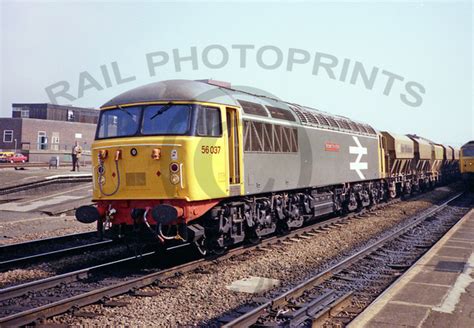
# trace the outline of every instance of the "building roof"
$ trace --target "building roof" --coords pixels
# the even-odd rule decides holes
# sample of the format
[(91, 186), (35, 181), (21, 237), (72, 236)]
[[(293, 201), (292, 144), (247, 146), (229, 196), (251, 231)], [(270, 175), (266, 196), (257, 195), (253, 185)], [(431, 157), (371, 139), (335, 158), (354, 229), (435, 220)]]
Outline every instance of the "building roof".
[(36, 107), (49, 108), (70, 109), (82, 111), (97, 111), (97, 109), (95, 108), (91, 108), (79, 107), (71, 105), (63, 105), (47, 103), (14, 103), (13, 102), (12, 107)]

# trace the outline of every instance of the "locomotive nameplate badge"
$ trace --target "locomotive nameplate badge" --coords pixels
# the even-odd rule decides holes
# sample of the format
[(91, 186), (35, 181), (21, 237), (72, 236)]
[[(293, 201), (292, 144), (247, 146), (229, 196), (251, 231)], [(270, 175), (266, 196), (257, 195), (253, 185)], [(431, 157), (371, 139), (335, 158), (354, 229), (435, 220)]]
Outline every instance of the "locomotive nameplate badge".
[(336, 143), (330, 142), (326, 142), (325, 145), (325, 151), (335, 152), (339, 152), (340, 148), (340, 145)]
[(178, 151), (176, 149), (172, 149), (171, 152), (171, 160), (178, 160)]
[(362, 172), (361, 170), (367, 170), (368, 168), (368, 163), (366, 162), (361, 162), (362, 157), (363, 155), (367, 155), (367, 148), (362, 146), (357, 136), (352, 136), (353, 139), (357, 146), (356, 147), (352, 146), (349, 147), (349, 153), (352, 154), (357, 154), (357, 158), (354, 162), (350, 162), (350, 170), (355, 170), (358, 175), (360, 179), (365, 179), (365, 177)]

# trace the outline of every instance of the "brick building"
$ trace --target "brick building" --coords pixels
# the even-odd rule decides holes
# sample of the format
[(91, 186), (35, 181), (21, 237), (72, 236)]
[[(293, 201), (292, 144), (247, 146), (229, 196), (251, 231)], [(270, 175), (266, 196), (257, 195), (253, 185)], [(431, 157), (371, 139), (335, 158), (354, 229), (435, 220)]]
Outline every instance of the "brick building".
[(85, 151), (85, 159), (87, 159), (88, 151), (95, 135), (96, 125), (99, 115), (99, 111), (95, 109), (56, 105), (42, 103), (40, 104), (12, 104), (12, 118), (0, 118), (0, 150), (5, 151), (16, 151), (24, 153), (29, 156), (30, 161), (47, 161), (53, 156), (59, 156), (61, 161), (71, 161), (70, 153), (76, 139), (82, 145)]

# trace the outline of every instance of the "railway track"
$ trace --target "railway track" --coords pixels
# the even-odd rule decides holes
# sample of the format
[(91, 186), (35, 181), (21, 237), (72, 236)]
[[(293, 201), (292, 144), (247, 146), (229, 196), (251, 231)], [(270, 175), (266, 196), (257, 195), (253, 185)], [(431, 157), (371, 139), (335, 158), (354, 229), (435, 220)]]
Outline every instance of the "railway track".
[(76, 315), (89, 316), (93, 314), (80, 312), (78, 309), (84, 306), (99, 302), (107, 306), (119, 306), (121, 302), (115, 302), (110, 298), (127, 293), (139, 296), (153, 296), (139, 291), (140, 288), (151, 285), (166, 286), (162, 284), (164, 280), (177, 275), (192, 271), (225, 259), (252, 251), (264, 250), (269, 247), (290, 243), (299, 238), (317, 238), (317, 234), (322, 231), (327, 231), (329, 227), (345, 225), (351, 219), (356, 219), (370, 212), (398, 202), (397, 200), (375, 206), (370, 210), (365, 210), (342, 217), (331, 218), (293, 231), (284, 236), (275, 236), (262, 240), (259, 244), (251, 245), (244, 245), (231, 249), (225, 254), (215, 257), (202, 258), (186, 263), (177, 265), (166, 269), (146, 268), (146, 260), (152, 258), (159, 261), (153, 252), (143, 254), (138, 257), (142, 260), (135, 263), (137, 256), (69, 273), (0, 290), (0, 326), (17, 326), (24, 325), (69, 311), (75, 311)]
[(221, 321), (226, 327), (269, 326), (284, 326), (288, 327), (307, 326), (318, 327), (324, 325), (341, 327), (349, 322), (424, 253), (468, 211), (473, 199), (462, 194), (458, 194), (442, 204), (435, 206), (413, 218), (409, 224), (400, 227), (377, 240), (372, 242), (353, 255), (344, 259), (282, 294), (255, 304), (249, 310), (249, 304), (231, 314), (227, 314)]
[[(203, 266), (251, 251), (287, 242), (295, 238), (313, 238), (318, 232), (325, 231), (328, 227), (341, 225), (347, 223), (347, 220), (359, 217), (371, 210), (363, 210), (358, 213), (352, 213), (343, 217), (332, 218), (295, 230), (284, 236), (275, 236), (262, 240), (259, 244), (251, 245), (243, 245), (229, 250), (226, 254), (204, 258), (150, 273), (149, 270), (138, 271), (140, 262), (133, 263), (138, 259), (145, 260), (156, 257), (156, 253), (152, 252), (64, 274), (7, 288), (0, 290), (0, 326), (21, 326), (75, 309), (94, 303), (101, 302), (107, 306), (112, 306), (116, 303), (110, 301), (112, 297), (131, 292), (138, 296), (144, 296), (136, 290), (149, 285), (159, 284), (165, 279), (194, 270)], [(393, 201), (375, 206), (372, 210), (377, 210), (400, 201), (394, 199)], [(37, 300), (42, 300), (42, 302), (31, 302), (32, 299)], [(134, 267), (136, 271), (130, 271), (130, 267)], [(121, 273), (127, 277), (120, 277)]]
[(55, 259), (61, 257), (73, 255), (114, 244), (113, 240), (107, 239), (103, 240), (98, 236), (97, 232), (87, 232), (83, 233), (66, 235), (58, 237), (54, 237), (7, 245), (0, 246), (0, 271), (2, 271), (16, 267), (43, 261)]

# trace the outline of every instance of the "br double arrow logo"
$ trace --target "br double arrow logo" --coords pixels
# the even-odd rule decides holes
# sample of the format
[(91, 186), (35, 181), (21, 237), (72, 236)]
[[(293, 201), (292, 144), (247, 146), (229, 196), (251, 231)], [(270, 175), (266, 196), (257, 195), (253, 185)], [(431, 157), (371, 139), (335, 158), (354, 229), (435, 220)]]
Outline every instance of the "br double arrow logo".
[(352, 154), (356, 154), (358, 155), (355, 161), (356, 162), (350, 162), (350, 170), (355, 170), (358, 175), (361, 179), (365, 179), (365, 177), (361, 171), (361, 170), (365, 170), (369, 167), (367, 162), (361, 162), (362, 156), (367, 154), (367, 148), (362, 146), (357, 136), (352, 136), (357, 146), (356, 147), (352, 146), (349, 147), (349, 153)]

